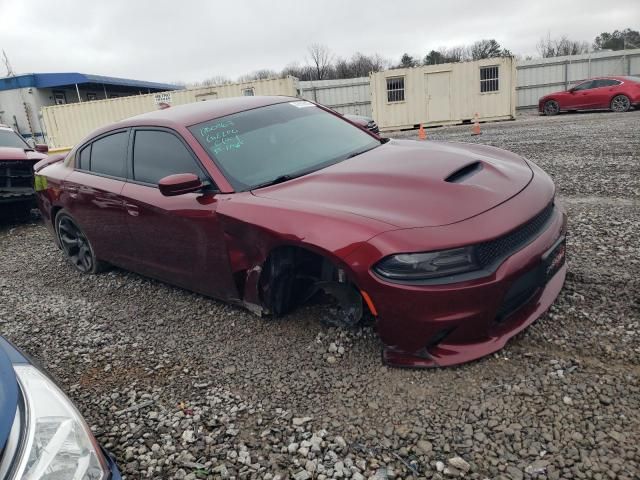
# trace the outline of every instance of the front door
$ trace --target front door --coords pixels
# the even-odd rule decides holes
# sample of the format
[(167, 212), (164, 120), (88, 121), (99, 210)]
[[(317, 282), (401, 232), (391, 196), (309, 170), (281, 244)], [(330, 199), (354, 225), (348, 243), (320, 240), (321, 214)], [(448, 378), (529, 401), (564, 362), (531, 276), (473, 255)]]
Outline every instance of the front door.
[(589, 96), (591, 93), (594, 85), (594, 81), (586, 81), (576, 86), (567, 93), (565, 99), (565, 103), (561, 108), (569, 110), (574, 109), (589, 108)]
[[(214, 188), (195, 156), (178, 135), (168, 130), (139, 128), (135, 130), (130, 158), (129, 180), (125, 185), (122, 193), (129, 229), (137, 249), (137, 270), (144, 274), (208, 295), (223, 298), (237, 297), (237, 293), (232, 280), (224, 237), (217, 214), (218, 199)], [(166, 176), (180, 173), (194, 173), (210, 185), (202, 191), (169, 197), (163, 196), (157, 186), (158, 181)]]
[(451, 119), (450, 102), (450, 72), (439, 72), (435, 73), (429, 73), (425, 75), (427, 102), (427, 122), (447, 121)]

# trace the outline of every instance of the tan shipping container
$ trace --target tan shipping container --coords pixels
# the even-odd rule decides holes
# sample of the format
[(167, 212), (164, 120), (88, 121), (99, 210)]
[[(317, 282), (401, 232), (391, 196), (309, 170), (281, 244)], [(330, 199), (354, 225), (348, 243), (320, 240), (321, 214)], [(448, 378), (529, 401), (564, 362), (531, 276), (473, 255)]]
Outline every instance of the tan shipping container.
[(514, 119), (516, 108), (516, 77), (515, 62), (510, 58), (493, 58), (477, 61), (455, 63), (390, 70), (370, 74), (373, 117), (382, 131), (418, 128), (420, 124), (427, 126), (435, 126), (462, 123), (472, 121), (477, 112), (480, 121)]
[(178, 105), (207, 100), (248, 95), (271, 95), (298, 96), (298, 81), (294, 76), (280, 79), (269, 79), (238, 83), (232, 83), (221, 85), (132, 96), (102, 100), (44, 107), (41, 111), (49, 147), (54, 148), (70, 148), (95, 129), (129, 117), (159, 109), (161, 104)]

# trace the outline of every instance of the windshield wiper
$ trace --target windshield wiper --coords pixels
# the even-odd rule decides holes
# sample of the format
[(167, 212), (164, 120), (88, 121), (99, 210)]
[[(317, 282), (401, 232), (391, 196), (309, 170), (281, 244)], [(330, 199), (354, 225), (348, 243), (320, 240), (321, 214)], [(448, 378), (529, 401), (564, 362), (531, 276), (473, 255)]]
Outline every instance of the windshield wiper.
[(273, 179), (263, 183), (257, 185), (252, 187), (252, 189), (256, 189), (265, 187), (285, 182), (292, 179), (296, 178), (300, 175), (292, 175), (284, 174), (286, 175), (281, 175)]
[(347, 156), (346, 159), (349, 159), (357, 156), (367, 152), (374, 149), (375, 148), (376, 148), (380, 145), (377, 145), (370, 148), (363, 150), (355, 152)]

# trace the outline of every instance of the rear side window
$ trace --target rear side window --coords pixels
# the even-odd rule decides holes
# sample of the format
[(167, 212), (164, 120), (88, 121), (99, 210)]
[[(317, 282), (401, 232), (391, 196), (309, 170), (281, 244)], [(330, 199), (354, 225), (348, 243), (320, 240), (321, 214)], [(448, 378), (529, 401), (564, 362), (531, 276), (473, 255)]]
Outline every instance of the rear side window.
[(90, 169), (93, 172), (105, 175), (119, 177), (125, 177), (126, 154), (128, 139), (128, 132), (119, 132), (99, 139), (93, 142), (91, 146)]
[(91, 149), (91, 145), (89, 145), (82, 150), (81, 150), (77, 157), (78, 159), (77, 168), (83, 170), (90, 171), (90, 161)]
[(205, 180), (203, 172), (190, 152), (176, 136), (168, 132), (149, 130), (138, 130), (135, 134), (133, 157), (133, 176), (136, 181), (154, 184), (158, 183), (160, 179), (170, 175), (182, 173), (192, 173)]
[(611, 79), (601, 79), (595, 81), (595, 86), (596, 88), (601, 87), (609, 87), (619, 85), (621, 82)]

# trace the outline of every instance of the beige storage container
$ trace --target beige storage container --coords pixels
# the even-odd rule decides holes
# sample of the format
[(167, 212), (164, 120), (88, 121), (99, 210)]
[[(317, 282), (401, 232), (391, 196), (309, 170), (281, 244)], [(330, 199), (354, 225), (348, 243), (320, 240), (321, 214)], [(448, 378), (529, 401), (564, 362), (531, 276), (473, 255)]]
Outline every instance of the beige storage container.
[(126, 118), (161, 108), (162, 104), (179, 105), (198, 101), (247, 95), (281, 95), (294, 97), (298, 95), (298, 81), (294, 76), (280, 79), (269, 79), (238, 83), (231, 83), (222, 85), (164, 92), (110, 99), (45, 107), (41, 111), (49, 147), (54, 148), (70, 148), (95, 129)]
[(510, 58), (492, 58), (484, 60), (391, 70), (370, 74), (373, 117), (382, 131), (418, 128), (420, 124), (427, 126), (433, 126), (462, 123), (472, 121), (477, 112), (480, 121), (514, 119), (516, 104), (515, 88), (516, 82), (515, 62)]

